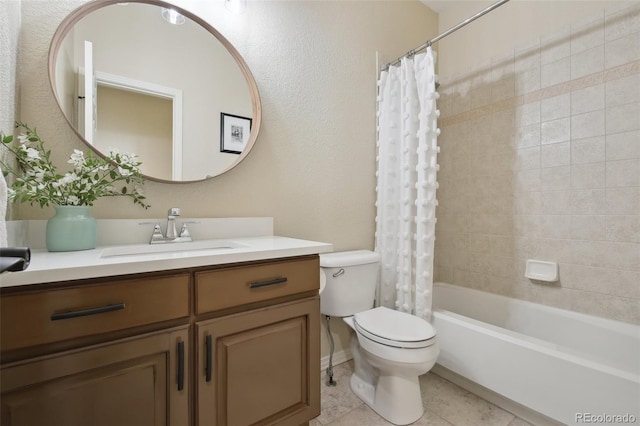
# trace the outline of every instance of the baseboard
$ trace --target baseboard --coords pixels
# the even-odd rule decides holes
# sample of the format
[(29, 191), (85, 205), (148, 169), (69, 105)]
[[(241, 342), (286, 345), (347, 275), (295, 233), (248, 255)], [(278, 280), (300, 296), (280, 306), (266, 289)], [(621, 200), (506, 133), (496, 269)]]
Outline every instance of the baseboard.
[[(341, 364), (350, 360), (353, 358), (350, 349), (344, 349), (344, 350), (336, 352), (333, 355), (332, 363), (334, 368), (337, 365)], [(328, 355), (321, 358), (321, 371), (325, 371), (329, 365), (329, 360), (330, 356)]]
[(431, 369), (431, 372), (451, 382), (497, 406), (536, 426), (560, 426), (564, 424), (547, 416), (503, 396), (468, 379), (438, 364)]

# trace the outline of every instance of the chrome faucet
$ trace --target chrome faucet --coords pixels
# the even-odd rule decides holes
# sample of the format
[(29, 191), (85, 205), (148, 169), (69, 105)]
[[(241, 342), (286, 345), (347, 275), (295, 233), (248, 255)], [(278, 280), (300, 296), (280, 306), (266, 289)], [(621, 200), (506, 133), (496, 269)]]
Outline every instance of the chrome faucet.
[(176, 223), (176, 219), (180, 214), (180, 208), (174, 207), (168, 210), (166, 232), (164, 236), (159, 222), (154, 225), (153, 233), (151, 237), (150, 244), (167, 243), (188, 242), (192, 241), (186, 221), (182, 225), (179, 233), (177, 232)]

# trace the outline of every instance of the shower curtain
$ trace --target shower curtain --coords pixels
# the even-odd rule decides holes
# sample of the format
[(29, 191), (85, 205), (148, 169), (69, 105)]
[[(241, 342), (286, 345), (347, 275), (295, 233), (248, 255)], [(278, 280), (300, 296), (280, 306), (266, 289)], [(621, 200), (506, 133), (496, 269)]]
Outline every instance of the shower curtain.
[(438, 96), (435, 85), (436, 79), (434, 68), (435, 56), (429, 46), (426, 52), (409, 58), (403, 58), (399, 66), (392, 66), (381, 74), (378, 84), (378, 131), (376, 245), (376, 251), (381, 255), (381, 271), (378, 298), (378, 304), (430, 320), (432, 306), (433, 262), (437, 179), (437, 138), (438, 134), (436, 100)]

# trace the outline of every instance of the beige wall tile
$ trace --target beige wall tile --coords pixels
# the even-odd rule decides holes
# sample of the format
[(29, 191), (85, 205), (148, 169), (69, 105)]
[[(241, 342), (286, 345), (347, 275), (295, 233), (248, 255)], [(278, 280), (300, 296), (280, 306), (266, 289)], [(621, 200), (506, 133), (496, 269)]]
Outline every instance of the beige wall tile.
[(602, 162), (606, 160), (605, 137), (603, 136), (597, 136), (597, 137), (581, 139), (572, 139), (571, 144), (571, 161), (572, 165), (589, 163)]
[(605, 114), (604, 110), (599, 110), (591, 112), (572, 116), (571, 119), (571, 136), (576, 139), (581, 139), (605, 135)]
[[(448, 204), (440, 211), (451, 212), (454, 205), (466, 218), (468, 226), (450, 216), (443, 216), (442, 229), (468, 231), (466, 240), (453, 230), (437, 236), (451, 240), (450, 244), (438, 244), (438, 273), (474, 288), (625, 321), (640, 322), (637, 306), (640, 301), (640, 112), (640, 68), (635, 51), (640, 28), (634, 28), (638, 13), (625, 10), (605, 14), (571, 25), (570, 29), (530, 43), (503, 58), (495, 58), (490, 65), (480, 65), (475, 76), (468, 78), (467, 87), (484, 87), (491, 81), (492, 100), (465, 115), (453, 116), (443, 131), (447, 133), (448, 153), (459, 159), (442, 159), (454, 173), (443, 173), (441, 203)], [(532, 258), (559, 262), (560, 282), (552, 286), (524, 279), (525, 261)], [(449, 96), (472, 96), (461, 89), (452, 89)], [(439, 260), (445, 252), (455, 259)], [(468, 245), (468, 251), (458, 247), (463, 241)]]
[(605, 162), (600, 162), (596, 163), (582, 164), (571, 165), (571, 188), (576, 189), (592, 189), (605, 188)]
[(590, 214), (599, 215), (608, 213), (608, 201), (606, 193), (604, 189), (589, 189), (585, 190), (571, 190), (572, 214)]
[(608, 294), (609, 292), (608, 284), (609, 270), (602, 267), (594, 267), (582, 265), (568, 264), (562, 269), (563, 283), (568, 287), (578, 290), (604, 294)]
[(517, 127), (527, 126), (540, 123), (541, 119), (541, 102), (533, 102), (519, 106), (515, 109), (515, 122)]
[(515, 76), (515, 91), (516, 95), (522, 95), (533, 92), (540, 89), (543, 86), (541, 81), (542, 77), (540, 66), (523, 71), (518, 72)]
[(571, 235), (571, 216), (567, 214), (542, 214), (540, 217), (540, 228), (539, 235), (541, 238), (556, 239), (570, 239)]
[(605, 258), (606, 256), (606, 266), (610, 268), (627, 270), (640, 271), (640, 245), (639, 243), (607, 242), (606, 245)]
[(640, 58), (640, 33), (636, 32), (626, 36), (610, 41), (605, 44), (605, 68), (610, 68), (631, 62), (636, 61)]
[(607, 188), (618, 187), (626, 187), (633, 186), (640, 187), (640, 159), (629, 159), (631, 160), (608, 161), (606, 163), (606, 184)]
[(605, 105), (605, 84), (597, 84), (599, 85), (589, 86), (585, 88), (571, 92), (571, 115), (576, 115), (585, 113), (604, 109)]
[(604, 61), (605, 55), (604, 50), (604, 46), (600, 45), (601, 46), (594, 46), (590, 49), (571, 55), (571, 78), (574, 79), (595, 73), (604, 71)]
[(609, 248), (609, 243), (601, 241), (579, 241), (575, 240), (571, 242), (572, 263), (575, 264), (597, 267), (603, 267), (607, 266), (607, 261), (603, 255)]
[(569, 117), (571, 114), (571, 93), (567, 93), (557, 96), (556, 96), (540, 101), (540, 117), (542, 122), (559, 119), (560, 118)]
[(541, 64), (543, 65), (555, 62), (563, 58), (567, 57), (571, 54), (570, 45), (570, 29), (560, 31), (550, 34), (546, 34), (540, 38), (541, 52)]
[(541, 122), (541, 144), (548, 144), (569, 141), (571, 136), (570, 129), (570, 118), (565, 118), (549, 121)]
[(606, 133), (609, 134), (627, 132), (640, 129), (640, 102), (633, 102), (633, 103), (611, 107), (606, 109)]
[(564, 142), (560, 143), (555, 143), (547, 145), (542, 145), (540, 155), (541, 162), (540, 164), (542, 168), (550, 167), (565, 166), (570, 164), (570, 142)]
[(517, 47), (514, 52), (514, 72), (518, 73), (535, 68), (539, 68), (541, 64), (540, 41), (538, 38), (525, 45)]
[(607, 272), (606, 282), (611, 294), (615, 296), (633, 299), (635, 299), (637, 304), (637, 299), (640, 299), (640, 286), (637, 284), (640, 283), (640, 272), (636, 271), (621, 270), (615, 269), (608, 269)]
[[(517, 194), (514, 198), (514, 212), (517, 214), (527, 214), (532, 215), (541, 213), (541, 191), (532, 191), (530, 192), (524, 192)], [(514, 224), (514, 232), (515, 230), (515, 222)]]
[(571, 58), (567, 57), (541, 66), (541, 88), (545, 88), (569, 81), (570, 79), (570, 72)]
[(573, 256), (569, 240), (549, 239), (538, 239), (538, 256), (541, 260), (554, 261), (560, 263), (570, 263)]
[(640, 102), (640, 74), (637, 74), (629, 76), (606, 82), (606, 106), (608, 107), (626, 104), (636, 102)]
[(599, 46), (604, 44), (604, 12), (601, 16), (588, 22), (575, 24), (571, 26), (571, 55), (588, 50), (595, 46)]
[(568, 215), (572, 213), (571, 192), (570, 190), (566, 190), (562, 191), (541, 191), (541, 213), (544, 215)]
[(576, 240), (603, 241), (606, 239), (608, 226), (607, 219), (609, 217), (602, 215), (574, 215), (572, 217), (570, 227), (571, 231), (570, 233), (571, 239)]
[(540, 170), (540, 188), (542, 191), (555, 190), (567, 190), (571, 188), (571, 166), (560, 166), (558, 167), (551, 167)]
[(606, 213), (612, 215), (632, 215), (637, 214), (640, 210), (640, 188), (636, 187), (628, 187), (624, 188), (606, 188)]
[(516, 148), (520, 149), (523, 148), (528, 148), (538, 146), (540, 145), (541, 135), (541, 128), (539, 123), (534, 123), (529, 125), (525, 125), (517, 128), (516, 139)]
[(638, 32), (640, 27), (640, 7), (636, 4), (629, 7), (625, 7), (620, 10), (610, 11), (605, 11), (605, 41), (611, 41), (624, 36)]
[(616, 216), (614, 215), (606, 216), (606, 240), (618, 242), (623, 242), (640, 243), (640, 214), (634, 215)]
[(532, 148), (518, 149), (515, 154), (515, 161), (514, 166), (515, 170), (523, 170), (538, 169), (540, 166), (540, 147), (534, 147)]

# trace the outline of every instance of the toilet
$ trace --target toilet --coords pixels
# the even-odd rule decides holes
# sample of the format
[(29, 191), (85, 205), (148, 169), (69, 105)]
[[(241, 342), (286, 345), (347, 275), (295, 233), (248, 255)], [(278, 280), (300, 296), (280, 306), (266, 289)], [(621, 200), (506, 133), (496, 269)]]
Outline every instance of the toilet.
[(399, 425), (409, 424), (419, 419), (424, 413), (419, 382), (419, 376), (429, 371), (435, 363), (439, 352), (435, 330), (426, 320), (409, 314), (384, 307), (374, 307), (375, 292), (379, 278), (380, 257), (377, 253), (365, 250), (320, 254), (321, 280), (324, 286), (320, 294), (322, 315), (333, 317), (342, 317), (353, 331), (350, 346), (354, 361), (354, 371), (350, 380), (350, 386), (353, 392), (370, 407), (389, 422)]

